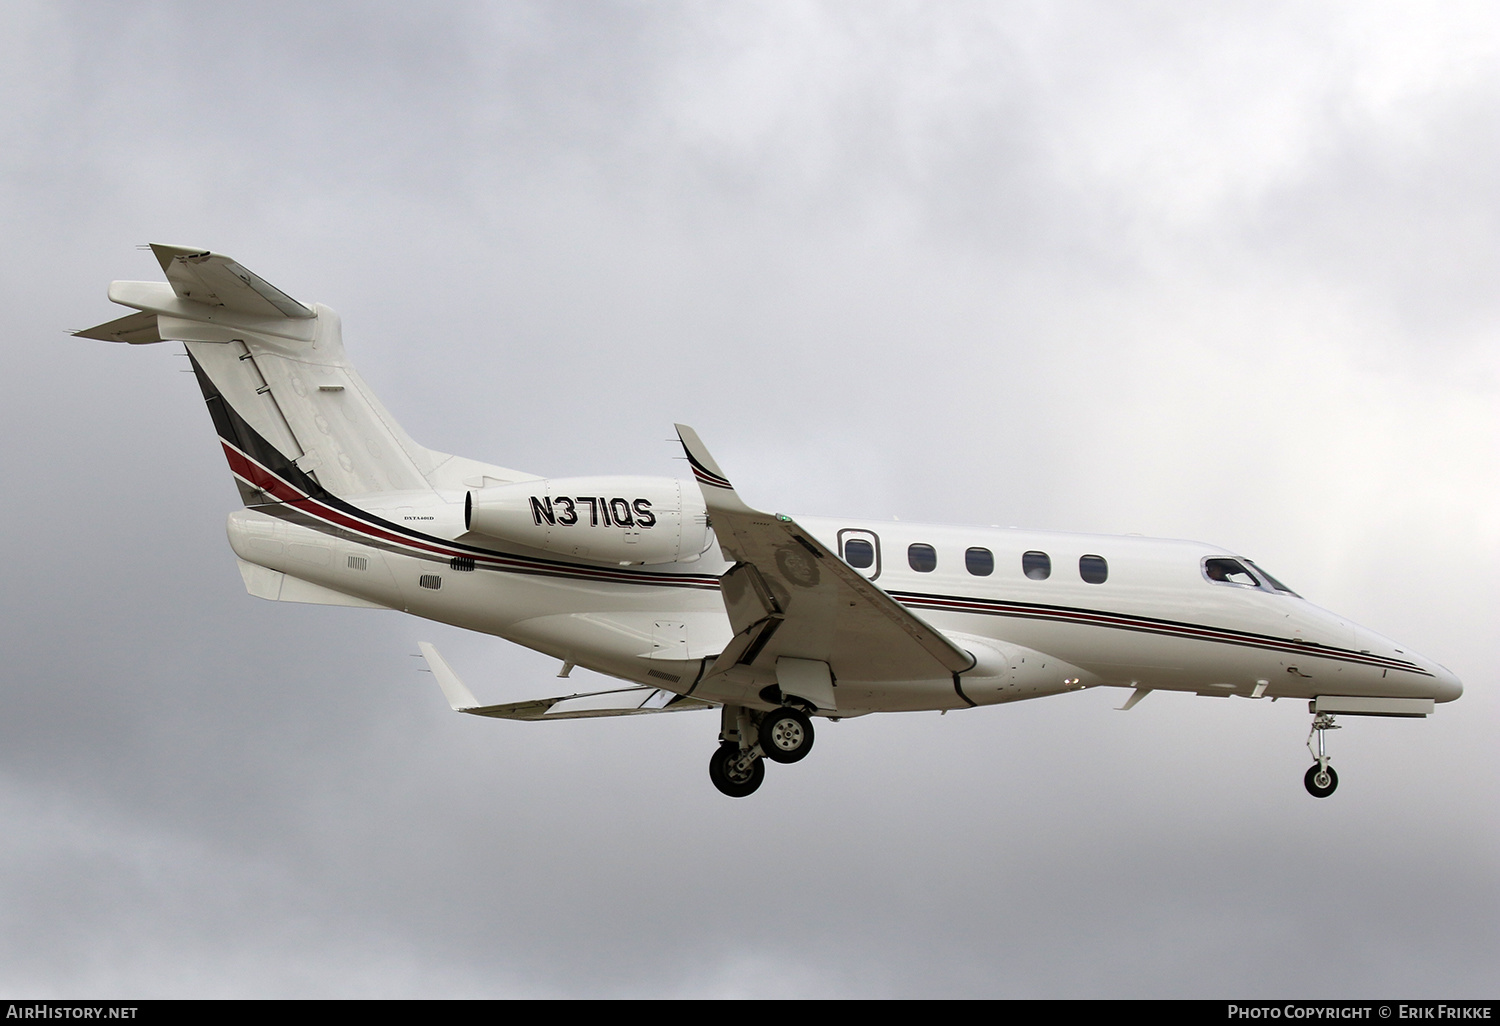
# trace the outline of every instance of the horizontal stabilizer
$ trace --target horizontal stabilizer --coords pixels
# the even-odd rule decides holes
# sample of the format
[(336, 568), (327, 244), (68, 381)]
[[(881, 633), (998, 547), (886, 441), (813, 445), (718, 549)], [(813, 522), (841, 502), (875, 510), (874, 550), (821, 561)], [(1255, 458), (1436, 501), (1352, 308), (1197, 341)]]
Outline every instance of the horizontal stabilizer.
[(240, 313), (261, 317), (308, 319), (314, 317), (313, 311), (227, 257), (197, 248), (152, 244), (151, 248), (175, 293), (179, 298)]
[(73, 336), (106, 341), (133, 344), (149, 344), (164, 341), (159, 332), (157, 316), (154, 312), (138, 312), (90, 328), (74, 332)]

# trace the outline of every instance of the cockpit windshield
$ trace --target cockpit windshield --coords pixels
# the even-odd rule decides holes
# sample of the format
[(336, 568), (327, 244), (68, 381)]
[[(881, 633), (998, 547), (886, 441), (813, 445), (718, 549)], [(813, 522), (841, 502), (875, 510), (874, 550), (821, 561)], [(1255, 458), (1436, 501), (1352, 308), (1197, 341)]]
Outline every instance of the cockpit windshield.
[(1271, 590), (1296, 597), (1301, 597), (1251, 561), (1225, 556), (1203, 558), (1202, 571), (1205, 578), (1214, 583), (1265, 590)]
[(1271, 575), (1252, 561), (1246, 560), (1245, 562), (1268, 584), (1276, 591), (1301, 598), (1298, 594)]

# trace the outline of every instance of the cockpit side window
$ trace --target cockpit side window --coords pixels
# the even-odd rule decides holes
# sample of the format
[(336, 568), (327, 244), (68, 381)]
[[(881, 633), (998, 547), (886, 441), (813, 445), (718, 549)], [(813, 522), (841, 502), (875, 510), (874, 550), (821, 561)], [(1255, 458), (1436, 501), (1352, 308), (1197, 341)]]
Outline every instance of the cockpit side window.
[(1202, 561), (1202, 572), (1209, 581), (1214, 583), (1259, 588), (1261, 584), (1250, 571), (1238, 560), (1227, 557), (1208, 557)]

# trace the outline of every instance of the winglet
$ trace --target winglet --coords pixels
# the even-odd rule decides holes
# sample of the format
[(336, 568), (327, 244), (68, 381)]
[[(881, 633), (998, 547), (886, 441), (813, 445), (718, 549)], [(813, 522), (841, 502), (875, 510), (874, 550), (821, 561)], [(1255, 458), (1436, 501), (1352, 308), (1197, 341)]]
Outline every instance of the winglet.
[(453, 711), (465, 711), (479, 707), (479, 703), (431, 643), (419, 642), (419, 649), (441, 688)]
[(684, 424), (675, 424), (678, 436), (710, 512), (717, 508), (747, 513), (755, 512), (743, 502), (704, 445), (695, 430)]
[[(818, 651), (831, 647), (840, 629), (850, 636), (865, 628), (890, 632), (886, 656), (870, 657), (875, 648), (863, 642), (857, 655), (848, 647), (839, 650), (876, 677), (855, 676), (851, 679), (927, 679), (966, 672), (975, 665), (975, 659), (855, 570), (786, 515), (761, 512), (745, 505), (693, 429), (678, 423), (677, 431), (703, 496), (713, 530), (725, 560), (738, 565), (721, 578), (721, 590), (736, 638), (707, 673), (723, 672), (726, 666), (752, 664), (766, 648), (772, 634), (787, 617), (774, 603), (732, 598), (730, 592), (741, 593), (736, 581), (768, 577), (781, 580), (789, 589), (820, 589), (825, 598), (800, 604), (799, 625), (792, 628), (805, 638), (818, 638)], [(909, 677), (881, 676), (898, 657), (910, 671)], [(800, 650), (775, 650), (771, 657), (807, 655)], [(823, 673), (833, 673), (834, 662), (820, 655), (817, 661), (829, 663)], [(831, 612), (837, 595), (838, 618)], [(913, 653), (911, 643), (924, 654)]]

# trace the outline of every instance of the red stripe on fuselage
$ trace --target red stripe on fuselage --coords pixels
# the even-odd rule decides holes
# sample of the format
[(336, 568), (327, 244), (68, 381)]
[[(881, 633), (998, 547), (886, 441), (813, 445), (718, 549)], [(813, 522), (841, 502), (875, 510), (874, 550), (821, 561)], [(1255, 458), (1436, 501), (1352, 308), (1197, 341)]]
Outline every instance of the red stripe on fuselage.
[(315, 499), (296, 488), (226, 442), (222, 442), (230, 467), (235, 474), (281, 501), (327, 523), (362, 534), (447, 557), (467, 554), (451, 548), (435, 545), (379, 528), (365, 521), (351, 517)]
[(1316, 657), (1431, 676), (1429, 672), (1413, 663), (1368, 653), (1356, 653), (1349, 650), (1223, 628), (1166, 621), (1143, 617), (1055, 607), (1040, 607), (989, 600), (934, 596), (897, 592), (892, 595), (907, 606), (956, 612), (968, 612), (1056, 622), (1108, 627), (1173, 637), (1181, 637)]
[[(718, 579), (710, 576), (627, 573), (604, 568), (557, 566), (529, 561), (524, 557), (468, 551), (390, 531), (336, 509), (304, 493), (226, 441), (220, 440), (232, 471), (244, 481), (316, 519), (354, 533), (412, 549), (424, 555), (447, 559), (457, 556), (469, 557), (492, 569), (642, 585), (718, 587)], [(891, 596), (907, 607), (978, 613), (1108, 627), (1293, 653), (1425, 674), (1420, 667), (1392, 659), (1239, 632), (1231, 629), (1160, 621), (1120, 614), (1054, 607), (1040, 608), (994, 600), (897, 592)]]
[(701, 588), (718, 588), (718, 578), (708, 575), (690, 575), (616, 571), (604, 568), (552, 564), (523, 557), (463, 549), (444, 544), (441, 540), (409, 535), (385, 529), (364, 519), (352, 516), (306, 494), (231, 444), (220, 439), (231, 469), (238, 477), (284, 503), (316, 519), (359, 535), (412, 549), (421, 555), (446, 559), (466, 557), (492, 569), (591, 580), (604, 580), (639, 585), (687, 586)]

